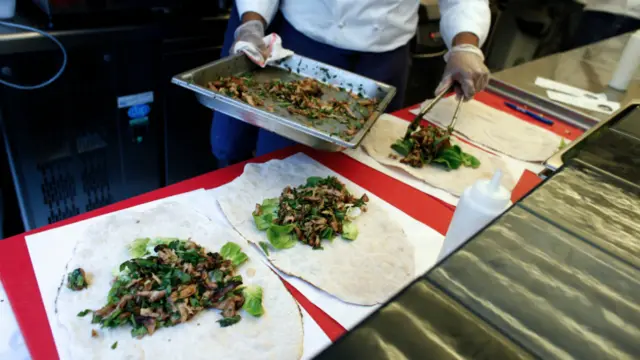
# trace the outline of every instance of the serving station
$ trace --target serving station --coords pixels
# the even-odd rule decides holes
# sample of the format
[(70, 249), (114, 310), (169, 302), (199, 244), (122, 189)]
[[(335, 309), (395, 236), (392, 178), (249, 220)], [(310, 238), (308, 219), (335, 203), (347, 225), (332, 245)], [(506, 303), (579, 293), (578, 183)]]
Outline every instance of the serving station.
[[(639, 351), (637, 337), (640, 316), (638, 310), (638, 248), (640, 208), (637, 161), (640, 156), (640, 103), (630, 101), (622, 103), (622, 110), (605, 119), (553, 102), (517, 84), (518, 68), (508, 70), (512, 75), (497, 74), (489, 88), (463, 107), (501, 113), (500, 122), (562, 140), (545, 149), (556, 154), (546, 161), (525, 161), (515, 153), (505, 153), (513, 144), (482, 142), (462, 126), (479, 114), (472, 111), (461, 114), (455, 139), (500, 161), (500, 168), (514, 179), (511, 199), (515, 204), (453, 254), (438, 256), (459, 197), (431, 182), (419, 181), (395, 169), (378, 164), (359, 148), (341, 152), (326, 152), (299, 145), (159, 189), (0, 241), (0, 281), (6, 295), (1, 309), (16, 317), (14, 332), (22, 335), (31, 359), (57, 359), (69, 349), (53, 310), (68, 256), (73, 253), (74, 243), (63, 234), (78, 234), (90, 224), (122, 211), (144, 211), (164, 201), (181, 201), (233, 230), (217, 203), (222, 198), (234, 198), (233, 185), (248, 170), (268, 164), (302, 164), (325, 176), (333, 176), (367, 194), (398, 224), (415, 251), (415, 268), (410, 281), (391, 289), (387, 300), (368, 306), (349, 304), (301, 279), (272, 267), (299, 305), (304, 332), (302, 358), (425, 358), (523, 359), (534, 358), (633, 358)], [(409, 124), (420, 106), (416, 105), (386, 116)], [(506, 105), (513, 102), (545, 116), (551, 123), (544, 123)], [(199, 96), (211, 95), (198, 88)], [(188, 80), (179, 85), (190, 87)], [(58, 250), (60, 257), (49, 255)], [(545, 182), (537, 175), (545, 173)]]

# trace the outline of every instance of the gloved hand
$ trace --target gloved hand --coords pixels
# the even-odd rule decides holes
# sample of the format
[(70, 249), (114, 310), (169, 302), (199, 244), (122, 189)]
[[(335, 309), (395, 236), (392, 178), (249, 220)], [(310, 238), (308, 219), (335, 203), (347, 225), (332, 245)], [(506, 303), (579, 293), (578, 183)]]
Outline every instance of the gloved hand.
[(231, 53), (235, 54), (242, 50), (238, 45), (241, 41), (244, 45), (248, 44), (252, 51), (251, 52), (262, 57), (262, 63), (264, 63), (269, 56), (269, 50), (262, 39), (265, 37), (265, 28), (263, 23), (258, 20), (251, 20), (239, 26), (236, 30), (234, 34), (235, 41), (231, 48)]
[(448, 89), (453, 83), (457, 83), (461, 86), (456, 86), (456, 91), (458, 96), (463, 96), (466, 101), (470, 100), (476, 93), (481, 91), (487, 86), (489, 79), (489, 71), (484, 62), (484, 56), (481, 50), (475, 46), (468, 44), (454, 46), (445, 56), (446, 65), (442, 80), (435, 91), (436, 95)]

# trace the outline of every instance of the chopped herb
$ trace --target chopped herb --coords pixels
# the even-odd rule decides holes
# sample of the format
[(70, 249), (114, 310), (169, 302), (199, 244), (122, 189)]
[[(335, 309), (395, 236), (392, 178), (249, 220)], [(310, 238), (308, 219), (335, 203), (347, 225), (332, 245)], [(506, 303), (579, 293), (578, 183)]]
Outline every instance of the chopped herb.
[(230, 317), (221, 319), (217, 321), (220, 325), (220, 327), (227, 327), (233, 325), (237, 323), (241, 320), (241, 317), (238, 315), (237, 315)]
[(267, 256), (269, 255), (269, 243), (261, 241), (261, 242), (258, 243)]
[(88, 309), (82, 311), (77, 314), (78, 317), (83, 317), (92, 312), (92, 310)]
[(147, 328), (144, 327), (144, 326), (140, 326), (131, 330), (131, 336), (136, 338), (140, 338), (148, 334)]
[(111, 349), (116, 349), (118, 344), (117, 340), (116, 342), (115, 342), (111, 345)]
[(67, 279), (67, 287), (72, 290), (77, 291), (87, 288), (88, 284), (86, 277), (85, 271), (81, 268), (77, 268), (68, 274)]

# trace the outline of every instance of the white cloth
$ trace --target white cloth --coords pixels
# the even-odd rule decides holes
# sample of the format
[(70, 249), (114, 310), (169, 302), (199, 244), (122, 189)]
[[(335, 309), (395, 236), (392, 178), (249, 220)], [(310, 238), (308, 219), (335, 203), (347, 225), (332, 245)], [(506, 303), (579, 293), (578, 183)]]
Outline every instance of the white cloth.
[[(419, 0), (243, 0), (235, 0), (241, 17), (244, 12), (256, 12), (265, 18), (268, 22), (272, 21), (279, 8), (286, 19), (294, 28), (314, 40), (336, 47), (349, 50), (372, 52), (381, 52), (390, 51), (406, 44), (415, 34), (417, 28)], [(470, 32), (478, 36), (481, 44), (485, 41), (489, 31), (490, 21), (490, 12), (487, 0), (439, 0), (441, 18), (440, 31), (445, 42), (450, 49), (454, 36), (462, 32)]]
[(253, 62), (263, 68), (268, 65), (295, 54), (293, 51), (283, 48), (281, 38), (277, 34), (273, 33), (264, 37), (263, 41), (265, 45), (269, 50), (269, 58), (265, 60), (258, 48), (252, 43), (244, 41), (238, 41), (234, 46), (233, 52), (243, 51)]
[(585, 10), (611, 13), (619, 15), (623, 15), (635, 18), (640, 19), (640, 0), (578, 0), (585, 5)]

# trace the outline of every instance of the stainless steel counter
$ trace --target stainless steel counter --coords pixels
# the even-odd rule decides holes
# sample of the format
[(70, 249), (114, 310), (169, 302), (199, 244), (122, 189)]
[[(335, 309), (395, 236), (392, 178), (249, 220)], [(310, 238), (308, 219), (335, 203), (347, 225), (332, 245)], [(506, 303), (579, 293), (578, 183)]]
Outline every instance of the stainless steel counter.
[[(495, 73), (493, 77), (498, 80), (544, 98), (546, 94), (544, 89), (539, 87), (534, 84), (536, 77), (543, 77), (594, 92), (605, 92), (610, 100), (620, 102), (623, 108), (634, 99), (640, 99), (640, 69), (636, 72), (635, 76), (626, 92), (621, 92), (608, 87), (608, 83), (617, 65), (618, 60), (630, 35), (627, 34), (608, 39), (589, 46), (549, 56)], [(609, 115), (562, 104), (576, 111), (601, 120), (607, 119)]]
[(317, 359), (424, 359), (637, 359), (640, 349), (640, 249), (637, 240), (640, 236), (640, 169), (637, 165), (640, 152), (640, 102), (623, 110), (567, 153), (566, 165), (455, 252), (408, 287), (374, 314), (318, 356)]

